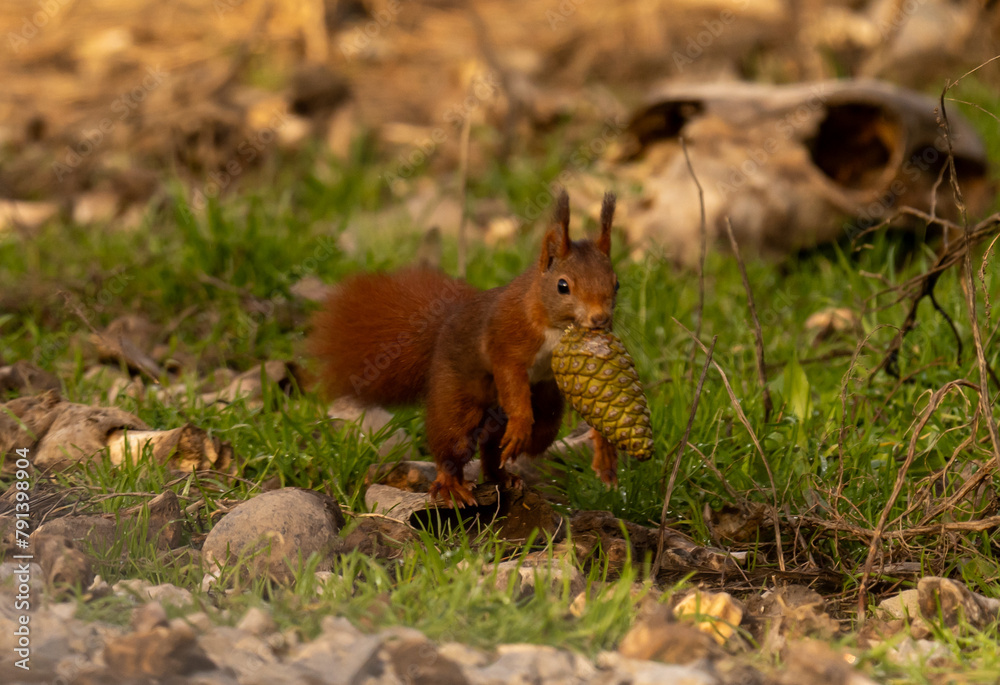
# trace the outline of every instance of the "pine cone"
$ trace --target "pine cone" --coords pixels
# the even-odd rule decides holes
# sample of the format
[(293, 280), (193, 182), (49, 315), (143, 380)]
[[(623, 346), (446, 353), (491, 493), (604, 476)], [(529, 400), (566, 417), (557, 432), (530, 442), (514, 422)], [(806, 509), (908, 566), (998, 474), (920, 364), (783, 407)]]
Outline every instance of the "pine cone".
[(640, 460), (652, 457), (653, 441), (648, 405), (631, 357), (621, 341), (612, 332), (590, 331), (571, 326), (564, 334), (553, 352), (552, 363), (555, 379), (561, 391), (583, 418), (617, 448)]

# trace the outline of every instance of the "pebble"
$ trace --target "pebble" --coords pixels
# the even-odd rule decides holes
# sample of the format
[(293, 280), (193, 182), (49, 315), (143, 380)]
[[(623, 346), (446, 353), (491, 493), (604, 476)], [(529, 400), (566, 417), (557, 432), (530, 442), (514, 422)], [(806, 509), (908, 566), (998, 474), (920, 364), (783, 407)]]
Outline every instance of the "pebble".
[[(115, 584), (115, 592), (141, 600), (133, 611), (131, 627), (125, 629), (77, 619), (76, 603), (40, 604), (31, 617), (35, 636), (31, 675), (33, 683), (87, 675), (81, 682), (98, 683), (130, 678), (145, 682), (155, 673), (170, 672), (182, 679), (177, 682), (205, 685), (305, 685), (309, 683), (388, 685), (407, 683), (437, 683), (441, 685), (504, 685), (544, 683), (555, 685), (611, 685), (664, 683), (678, 685), (716, 685), (716, 679), (710, 673), (694, 668), (640, 661), (607, 652), (595, 662), (569, 650), (544, 645), (504, 644), (489, 652), (451, 641), (438, 645), (413, 628), (391, 627), (374, 634), (364, 634), (343, 617), (324, 616), (318, 637), (300, 644), (294, 628), (280, 631), (266, 606), (250, 607), (233, 627), (215, 623), (226, 619), (199, 611), (169, 620), (161, 602), (149, 600), (150, 590), (158, 587), (142, 581), (125, 581)], [(0, 674), (13, 668), (10, 641), (15, 625), (10, 591), (0, 590)]]
[(251, 607), (240, 620), (236, 626), (238, 629), (257, 636), (263, 636), (273, 632), (277, 629), (276, 624), (270, 614), (258, 607)]
[[(202, 551), (203, 562), (210, 573), (220, 568), (237, 565), (243, 577), (268, 576), (277, 583), (293, 582), (298, 565), (314, 553), (326, 557), (341, 544), (338, 534), (346, 522), (336, 501), (323, 493), (295, 488), (284, 488), (258, 495), (244, 502), (222, 517), (207, 536)], [(323, 559), (318, 570), (329, 570), (328, 559)]]

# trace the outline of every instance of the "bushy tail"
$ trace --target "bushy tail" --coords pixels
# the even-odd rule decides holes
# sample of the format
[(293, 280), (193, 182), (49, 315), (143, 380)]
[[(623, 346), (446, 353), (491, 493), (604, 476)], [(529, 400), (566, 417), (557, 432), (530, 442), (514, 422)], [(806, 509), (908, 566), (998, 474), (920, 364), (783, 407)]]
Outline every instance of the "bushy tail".
[(331, 397), (352, 396), (366, 403), (393, 405), (414, 403), (424, 396), (436, 337), (444, 319), (455, 304), (477, 292), (472, 287), (436, 271), (415, 268), (392, 273), (361, 274), (344, 280), (335, 288), (312, 320), (312, 330), (307, 343), (308, 353), (320, 362), (319, 380), (324, 391)]

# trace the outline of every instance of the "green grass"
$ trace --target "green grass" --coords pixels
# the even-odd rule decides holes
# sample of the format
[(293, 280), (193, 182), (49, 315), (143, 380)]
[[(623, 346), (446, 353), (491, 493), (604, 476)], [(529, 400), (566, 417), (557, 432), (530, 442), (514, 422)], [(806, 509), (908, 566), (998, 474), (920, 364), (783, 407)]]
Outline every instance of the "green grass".
[[(898, 241), (876, 234), (860, 251), (839, 245), (778, 265), (753, 261), (747, 266), (762, 325), (774, 412), (765, 422), (745, 291), (732, 261), (716, 255), (707, 260), (703, 340), (718, 336), (714, 359), (725, 371), (774, 474), (774, 492), (763, 461), (736, 415), (718, 372), (709, 373), (690, 437), (686, 451), (670, 508), (673, 524), (704, 543), (711, 542), (703, 512), (731, 503), (730, 491), (757, 502), (777, 503), (786, 522), (800, 515), (872, 529), (886, 504), (921, 410), (934, 390), (956, 378), (977, 379), (959, 273), (946, 273), (937, 285), (937, 299), (955, 320), (967, 351), (959, 363), (950, 329), (925, 301), (917, 327), (902, 346), (899, 365), (905, 384), (883, 373), (870, 376), (906, 312), (867, 271), (897, 284), (927, 268), (933, 257), (925, 248), (901, 255)], [(0, 281), (9, 311), (0, 317), (0, 358), (30, 360), (60, 376), (66, 397), (78, 402), (106, 401), (111, 378), (88, 377), (87, 327), (60, 291), (98, 328), (123, 313), (136, 312), (172, 329), (168, 344), (195, 365), (185, 371), (188, 381), (223, 365), (242, 371), (267, 358), (303, 361), (301, 347), (309, 308), (291, 296), (290, 286), (308, 274), (332, 283), (350, 272), (403, 265), (414, 257), (420, 237), (402, 215), (377, 213), (396, 202), (379, 177), (390, 171), (364, 139), (345, 163), (325, 159), (316, 152), (275, 167), (274, 177), (193, 214), (177, 199), (150, 209), (145, 229), (132, 233), (53, 223), (27, 241), (9, 234), (0, 238)], [(413, 625), (435, 638), (489, 646), (508, 641), (546, 642), (593, 653), (620, 640), (637, 610), (629, 591), (644, 576), (643, 560), (628, 564), (618, 580), (603, 574), (598, 563), (587, 582), (603, 584), (581, 618), (571, 617), (569, 588), (545, 585), (526, 599), (481, 577), (482, 565), (522, 553), (499, 540), (425, 536), (397, 564), (382, 564), (352, 553), (339, 561), (331, 581), (319, 588), (309, 572), (289, 591), (253, 586), (234, 596), (202, 593), (195, 568), (165, 565), (139, 535), (108, 555), (100, 567), (107, 581), (137, 577), (189, 587), (203, 607), (232, 616), (266, 596), (281, 623), (314, 634), (323, 614), (343, 615), (366, 627)], [(404, 410), (384, 434), (370, 439), (325, 420), (325, 405), (310, 392), (281, 393), (272, 387), (262, 405), (203, 406), (191, 391), (184, 401), (118, 396), (116, 404), (162, 430), (190, 422), (231, 443), (240, 463), (240, 480), (174, 475), (144, 458), (120, 468), (102, 460), (59, 476), (58, 481), (96, 493), (176, 491), (185, 506), (203, 497), (206, 506), (187, 516), (195, 535), (207, 532), (219, 500), (249, 498), (265, 480), (328, 491), (350, 512), (363, 512), (364, 475), (371, 464), (398, 458), (378, 455), (382, 438), (402, 427), (425, 453), (421, 413)], [(592, 475), (586, 455), (572, 455), (561, 493), (573, 509), (603, 509), (645, 525), (659, 522), (668, 467), (687, 423), (704, 354), (691, 355), (692, 340), (674, 320), (693, 330), (698, 300), (697, 278), (652, 255), (631, 262), (620, 245), (615, 249), (621, 285), (616, 324), (647, 386), (656, 438), (656, 457), (645, 464), (624, 460), (618, 489), (608, 490)], [(953, 470), (988, 463), (989, 447), (980, 423), (977, 442), (958, 450), (969, 434), (976, 395), (967, 390), (950, 394), (926, 424), (891, 518), (902, 513), (923, 485), (959, 451)], [(978, 591), (997, 597), (996, 539), (988, 532), (960, 536), (946, 548), (937, 536), (883, 543), (894, 559), (923, 560), (928, 571), (962, 576)], [(844, 590), (855, 590), (867, 551), (866, 540), (808, 525), (782, 542), (788, 568), (824, 567), (844, 574)], [(540, 168), (520, 159), (471, 183), (472, 197), (506, 197), (518, 212), (559, 171), (560, 157), (549, 150)], [(482, 288), (503, 284), (534, 261), (541, 223), (509, 246), (472, 246), (468, 279)], [(869, 339), (850, 366), (857, 339), (850, 334), (815, 343), (805, 323), (810, 315), (831, 306), (864, 311), (863, 328)], [(764, 525), (759, 541), (729, 545), (750, 550), (751, 571), (777, 568), (777, 550)], [(957, 646), (983, 669), (998, 653), (976, 637)], [(94, 504), (97, 511), (112, 512), (145, 499), (126, 495)], [(1000, 279), (987, 272), (991, 303), (1000, 302)], [(454, 270), (455, 245), (445, 241), (445, 268)], [(97, 617), (113, 611), (104, 599), (87, 610)], [(987, 348), (988, 362), (1000, 367), (1000, 345)], [(876, 672), (898, 676), (873, 653)], [(916, 525), (921, 510), (907, 515), (901, 525)]]

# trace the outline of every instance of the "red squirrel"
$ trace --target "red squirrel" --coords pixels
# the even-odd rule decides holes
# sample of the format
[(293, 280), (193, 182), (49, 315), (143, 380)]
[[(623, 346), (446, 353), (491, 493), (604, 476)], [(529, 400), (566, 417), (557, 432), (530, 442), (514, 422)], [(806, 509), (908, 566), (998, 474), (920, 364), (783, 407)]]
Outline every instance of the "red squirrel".
[[(462, 468), (479, 450), (485, 479), (508, 486), (518, 482), (503, 467), (522, 453), (541, 455), (556, 439), (563, 413), (563, 399), (552, 376), (551, 354), (563, 331), (571, 324), (592, 329), (611, 329), (618, 282), (609, 256), (615, 195), (607, 193), (602, 204), (600, 234), (596, 240), (569, 240), (569, 196), (562, 190), (537, 262), (507, 285), (483, 291), (431, 269), (411, 268), (392, 273), (362, 274), (347, 278), (336, 287), (314, 317), (308, 352), (320, 362), (320, 386), (332, 397), (349, 396), (366, 404), (394, 405), (426, 403), (426, 436), (438, 470), (430, 496), (461, 506), (475, 504), (470, 484), (465, 482)], [(595, 451), (593, 469), (607, 485), (616, 484), (617, 452), (609, 442), (592, 429)]]

